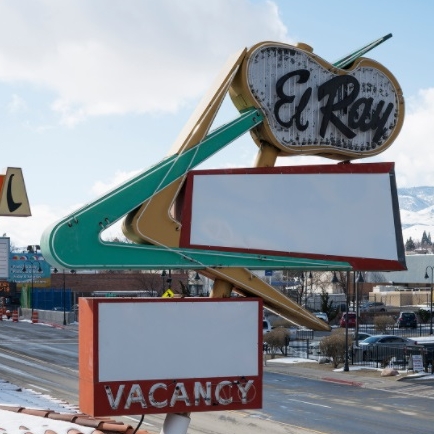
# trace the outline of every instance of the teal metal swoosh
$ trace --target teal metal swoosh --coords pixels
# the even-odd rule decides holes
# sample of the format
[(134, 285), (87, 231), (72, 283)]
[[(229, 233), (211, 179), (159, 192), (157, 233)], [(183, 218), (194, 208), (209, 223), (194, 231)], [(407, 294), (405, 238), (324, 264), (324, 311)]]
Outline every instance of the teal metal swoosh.
[(42, 236), (40, 244), (45, 259), (53, 266), (78, 269), (160, 269), (165, 268), (188, 269), (201, 269), (209, 267), (242, 267), (252, 269), (278, 269), (287, 268), (317, 270), (350, 270), (351, 266), (346, 262), (243, 253), (174, 248), (143, 244), (131, 244), (103, 241), (100, 233), (131, 211), (221, 149), (263, 121), (263, 115), (256, 109), (248, 109), (233, 121), (220, 127), (206, 137), (203, 141), (180, 155), (170, 156), (98, 199), (72, 213), (46, 229)]

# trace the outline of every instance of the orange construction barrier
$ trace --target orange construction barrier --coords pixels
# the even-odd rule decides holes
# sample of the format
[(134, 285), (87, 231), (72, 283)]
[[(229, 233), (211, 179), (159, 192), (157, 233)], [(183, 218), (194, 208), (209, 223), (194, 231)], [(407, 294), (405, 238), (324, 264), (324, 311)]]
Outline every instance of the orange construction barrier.
[(38, 313), (36, 310), (32, 312), (32, 316), (31, 321), (33, 323), (38, 323)]
[(12, 321), (14, 322), (18, 322), (18, 311), (16, 310), (15, 309), (12, 313)]

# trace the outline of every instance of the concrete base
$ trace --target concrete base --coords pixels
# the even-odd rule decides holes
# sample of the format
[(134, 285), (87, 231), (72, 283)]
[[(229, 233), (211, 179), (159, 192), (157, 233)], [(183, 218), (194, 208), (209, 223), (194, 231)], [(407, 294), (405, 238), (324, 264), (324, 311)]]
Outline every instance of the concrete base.
[(171, 413), (166, 416), (162, 430), (161, 429), (160, 434), (186, 434), (187, 432), (190, 421), (190, 417), (184, 415)]
[[(51, 311), (35, 309), (38, 313), (38, 318), (39, 322), (52, 323), (56, 324), (63, 325), (64, 319), (64, 315), (63, 311)], [(32, 309), (28, 308), (19, 308), (19, 318), (31, 321), (32, 313)], [(65, 314), (66, 324), (70, 324), (75, 322), (75, 316), (74, 312), (70, 312), (66, 311)]]

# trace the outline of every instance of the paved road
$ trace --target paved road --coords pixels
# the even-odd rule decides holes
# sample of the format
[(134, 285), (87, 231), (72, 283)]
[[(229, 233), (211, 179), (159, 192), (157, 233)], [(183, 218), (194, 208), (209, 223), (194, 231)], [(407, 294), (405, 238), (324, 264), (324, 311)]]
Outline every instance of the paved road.
[[(388, 381), (378, 379), (362, 380), (353, 375), (348, 382), (348, 373), (339, 373), (315, 371), (295, 366), (273, 365), (264, 368), (264, 404), (261, 410), (253, 411), (193, 413), (188, 433), (193, 434), (218, 433), (245, 434), (247, 429), (250, 434), (262, 433), (273, 434), (305, 434), (313, 432), (364, 434), (368, 431), (398, 434), (416, 432), (420, 434), (432, 432), (432, 417), (434, 383), (413, 382), (409, 383)], [(3, 321), (0, 325), (0, 378), (50, 395), (77, 405), (78, 389), (78, 330), (73, 328), (61, 329), (27, 323), (15, 323)], [(147, 415), (144, 420), (150, 432), (160, 432), (165, 415)], [(139, 420), (139, 416), (122, 419), (134, 426)], [(326, 376), (332, 381), (324, 381)]]
[[(297, 423), (305, 428), (321, 432), (363, 434), (370, 432), (378, 432), (400, 434), (407, 434), (411, 432), (432, 433), (432, 409), (434, 405), (434, 383), (428, 386), (422, 384), (408, 383), (398, 384), (389, 380), (382, 382), (380, 378), (376, 385), (371, 381), (367, 388), (360, 378), (348, 378), (344, 381), (341, 376), (329, 376), (323, 373), (323, 380), (305, 378), (296, 375), (268, 372), (264, 373), (264, 400), (263, 417), (267, 417), (279, 422), (293, 424)], [(326, 377), (331, 381), (323, 381)], [(387, 387), (392, 384), (397, 387)], [(309, 374), (306, 369), (305, 374)]]

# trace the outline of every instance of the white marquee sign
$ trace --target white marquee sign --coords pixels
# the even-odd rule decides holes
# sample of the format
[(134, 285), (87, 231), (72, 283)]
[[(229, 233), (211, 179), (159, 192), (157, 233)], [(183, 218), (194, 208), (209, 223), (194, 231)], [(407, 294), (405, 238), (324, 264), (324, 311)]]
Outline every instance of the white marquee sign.
[(316, 154), (338, 159), (368, 157), (384, 151), (393, 141), (401, 129), (404, 112), (404, 104), (401, 90), (396, 80), (388, 70), (376, 62), (369, 59), (361, 58), (348, 70), (338, 69), (319, 57), (305, 50), (287, 45), (274, 43), (261, 43), (250, 50), (243, 64), (243, 72), (239, 81), (231, 88), (231, 94), (235, 104), (241, 99), (260, 108), (266, 116), (266, 124), (254, 131), (254, 136), (257, 142), (264, 140), (271, 142), (284, 153)]

